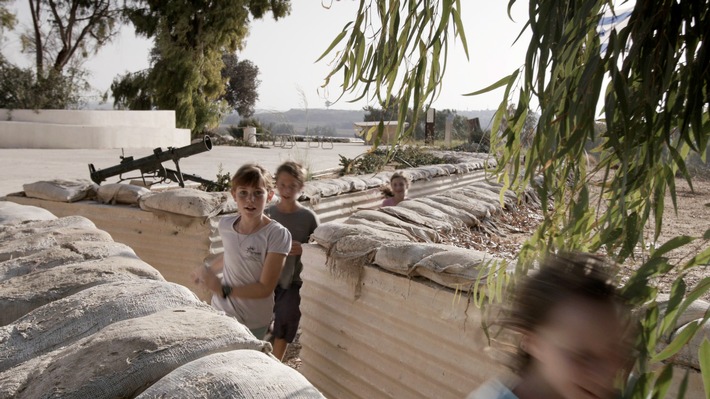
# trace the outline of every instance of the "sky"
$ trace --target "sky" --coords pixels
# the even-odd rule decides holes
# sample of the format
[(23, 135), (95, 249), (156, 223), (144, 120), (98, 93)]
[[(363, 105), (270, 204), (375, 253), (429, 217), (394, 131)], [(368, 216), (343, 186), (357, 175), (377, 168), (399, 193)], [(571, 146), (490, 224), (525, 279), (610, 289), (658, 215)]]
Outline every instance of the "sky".
[[(335, 101), (340, 93), (337, 80), (324, 89), (320, 87), (330, 70), (327, 58), (319, 62), (315, 62), (346, 24), (356, 16), (359, 0), (293, 0), (291, 14), (275, 22), (271, 17), (252, 21), (245, 48), (238, 53), (239, 59), (248, 59), (258, 66), (260, 71), (259, 99), (256, 105), (257, 110), (284, 111), (291, 109), (326, 108), (326, 100)], [(470, 60), (466, 59), (461, 45), (449, 50), (449, 60), (441, 94), (432, 106), (437, 109), (477, 110), (497, 108), (502, 98), (503, 88), (485, 95), (472, 97), (462, 95), (484, 88), (522, 66), (530, 35), (528, 31), (513, 45), (526, 20), (527, 1), (516, 2), (512, 9), (513, 22), (507, 15), (507, 0), (463, 0), (462, 5), (462, 16), (468, 41)], [(148, 53), (152, 43), (146, 39), (136, 37), (130, 26), (125, 26), (115, 40), (86, 62), (85, 67), (91, 72), (90, 83), (100, 91), (108, 90), (114, 77), (127, 72), (134, 72), (148, 67)], [(25, 66), (30, 66), (29, 56), (19, 54), (18, 41), (7, 34), (1, 49), (8, 59)], [(10, 8), (16, 12), (19, 22), (18, 31), (31, 23), (27, 2), (18, 0)], [(346, 95), (330, 107), (336, 109), (359, 109), (376, 103), (363, 100), (356, 103), (349, 102), (355, 95)]]

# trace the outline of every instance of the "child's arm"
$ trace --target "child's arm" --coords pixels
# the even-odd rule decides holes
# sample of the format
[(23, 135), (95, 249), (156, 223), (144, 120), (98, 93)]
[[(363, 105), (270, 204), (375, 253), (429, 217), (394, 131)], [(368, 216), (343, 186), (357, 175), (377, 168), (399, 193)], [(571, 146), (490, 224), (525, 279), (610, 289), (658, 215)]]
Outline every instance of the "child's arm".
[(208, 266), (213, 273), (218, 274), (223, 271), (224, 265), (224, 252), (222, 252), (216, 256), (210, 263), (209, 266)]
[[(218, 282), (217, 274), (221, 273), (224, 267), (224, 254), (223, 252), (216, 256), (208, 265), (201, 266), (197, 268), (191, 273), (191, 277), (195, 284), (205, 284), (209, 288), (215, 284), (212, 280), (216, 279)], [(213, 284), (209, 284), (208, 281), (212, 283)]]
[(255, 299), (264, 298), (272, 295), (277, 284), (286, 259), (287, 254), (271, 253), (267, 253), (263, 268), (258, 282), (242, 286), (232, 287), (230, 296), (235, 297)]

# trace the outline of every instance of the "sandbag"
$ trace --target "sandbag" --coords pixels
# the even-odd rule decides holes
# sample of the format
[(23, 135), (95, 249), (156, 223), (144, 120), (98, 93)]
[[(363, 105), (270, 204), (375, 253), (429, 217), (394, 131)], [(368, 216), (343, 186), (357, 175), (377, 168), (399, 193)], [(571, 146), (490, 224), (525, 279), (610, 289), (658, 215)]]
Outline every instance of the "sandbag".
[(95, 228), (88, 229), (68, 227), (66, 228), (59, 228), (52, 231), (48, 231), (13, 239), (5, 240), (0, 247), (0, 262), (18, 257), (27, 256), (39, 252), (48, 248), (69, 244), (79, 241), (93, 241), (114, 242), (109, 233)]
[(10, 324), (0, 328), (0, 372), (37, 356), (51, 351), (97, 332), (108, 325), (119, 321), (143, 316), (167, 309), (186, 306), (210, 308), (207, 304), (200, 302), (196, 295), (185, 287), (174, 283), (152, 280), (129, 280), (95, 286), (37, 308)]
[(67, 216), (56, 219), (32, 221), (26, 221), (13, 224), (0, 225), (0, 243), (10, 239), (15, 239), (31, 235), (54, 230), (59, 228), (68, 227), (91, 229), (96, 229), (95, 224), (87, 218), (82, 216)]
[(351, 191), (351, 182), (347, 180), (345, 180), (341, 178), (337, 178), (333, 179), (329, 179), (319, 180), (320, 183), (332, 185), (337, 185), (339, 194), (347, 193)]
[(367, 190), (368, 186), (361, 178), (352, 176), (344, 176), (339, 178), (341, 180), (345, 182), (346, 182), (350, 185), (350, 189), (347, 192), (362, 191)]
[(391, 226), (402, 228), (409, 232), (412, 235), (425, 242), (440, 242), (442, 237), (434, 230), (430, 228), (413, 224), (405, 221), (379, 210), (372, 210), (364, 209), (356, 212), (349, 216), (348, 219), (363, 219), (382, 222)]
[(174, 370), (141, 393), (136, 399), (189, 398), (222, 398), (226, 397), (246, 399), (267, 399), (272, 398), (307, 399), (324, 398), (320, 392), (315, 388), (298, 372), (266, 354), (251, 350), (235, 350), (227, 352), (209, 355), (186, 364)]
[(375, 177), (372, 175), (360, 175), (362, 176), (358, 176), (367, 186), (367, 188), (370, 188), (379, 187), (389, 182), (389, 180), (388, 179), (384, 180), (381, 178)]
[[(421, 197), (413, 200), (427, 205), (444, 213), (454, 218), (462, 221), (465, 225), (470, 227), (479, 225), (479, 221), (477, 217), (465, 209), (461, 209), (455, 206), (449, 205), (433, 199), (429, 197)], [(398, 206), (402, 205), (404, 201), (398, 205)]]
[(24, 194), (28, 197), (60, 202), (74, 202), (79, 201), (87, 197), (94, 190), (96, 185), (92, 182), (84, 179), (72, 180), (66, 180), (56, 179), (58, 180), (40, 181), (23, 185)]
[(140, 259), (117, 256), (107, 258), (60, 266), (0, 281), (0, 326), (8, 324), (23, 316), (34, 309), (51, 302), (68, 296), (88, 288), (101, 284), (120, 281), (140, 279), (164, 280), (158, 271)]
[(183, 188), (155, 193), (153, 192), (145, 194), (140, 198), (139, 202), (141, 209), (153, 212), (166, 212), (170, 214), (182, 215), (192, 217), (211, 217), (223, 212), (228, 205), (230, 193), (224, 192), (208, 192), (187, 188)]
[(260, 351), (270, 351), (270, 344), (256, 339), (247, 328), (232, 318), (211, 309), (184, 307), (157, 312), (146, 316), (116, 322), (89, 336), (67, 346), (29, 360), (0, 374), (0, 397), (33, 398), (61, 397), (65, 399), (76, 398), (127, 398), (135, 396), (175, 369), (194, 360), (210, 354), (239, 349), (250, 349)]
[(48, 210), (38, 207), (18, 204), (10, 201), (0, 201), (0, 225), (12, 224), (25, 221), (46, 220), (54, 220), (58, 218)]
[(486, 261), (492, 261), (491, 256), (479, 251), (467, 249), (457, 249), (459, 248), (443, 252), (438, 252), (423, 258), (412, 267), (411, 275), (424, 277), (443, 286), (464, 291), (470, 291)]
[(377, 265), (386, 270), (403, 275), (410, 275), (412, 267), (426, 257), (435, 253), (447, 251), (451, 250), (451, 246), (442, 244), (424, 243), (394, 242), (385, 242), (376, 251), (373, 262)]
[[(462, 194), (469, 198), (476, 199), (484, 202), (493, 206), (497, 210), (501, 210), (501, 204), (499, 195), (495, 194), (491, 191), (485, 189), (474, 187), (462, 187), (455, 190), (454, 191)], [(510, 200), (504, 196), (503, 201), (504, 199), (503, 206), (509, 207), (507, 209), (514, 209), (515, 203), (509, 203)], [(514, 208), (509, 208), (512, 206)]]
[(149, 189), (140, 186), (128, 184), (115, 183), (113, 184), (105, 184), (98, 187), (97, 192), (97, 200), (102, 203), (109, 204), (120, 204), (137, 205), (142, 196), (151, 192)]
[(311, 239), (326, 249), (328, 249), (336, 242), (344, 237), (351, 235), (364, 235), (381, 240), (393, 240), (408, 241), (409, 237), (390, 232), (383, 232), (374, 228), (359, 224), (348, 224), (337, 222), (327, 222), (318, 226), (311, 235)]
[(396, 205), (398, 207), (414, 211), (423, 216), (436, 219), (445, 222), (455, 228), (459, 228), (466, 227), (466, 224), (460, 219), (443, 212), (442, 211), (422, 202), (411, 200), (405, 200)]
[(341, 190), (341, 186), (337, 184), (328, 183), (323, 181), (309, 181), (304, 188), (304, 193), (310, 198), (317, 198), (334, 196), (339, 194)]
[(380, 208), (380, 211), (395, 217), (399, 219), (416, 225), (423, 226), (441, 233), (449, 233), (453, 232), (454, 228), (451, 224), (443, 220), (425, 216), (413, 210), (397, 206), (388, 206)]
[(391, 226), (384, 223), (380, 221), (375, 221), (364, 219), (359, 218), (355, 219), (348, 218), (342, 222), (346, 224), (357, 225), (363, 225), (375, 229), (384, 233), (393, 233), (398, 235), (402, 235), (407, 237), (408, 241), (418, 241), (416, 238), (404, 229), (400, 227)]
[(86, 260), (99, 259), (115, 256), (138, 258), (134, 251), (126, 245), (111, 241), (102, 241), (98, 242), (90, 241), (77, 241), (67, 243), (57, 246), (44, 249), (25, 256), (13, 258), (0, 263), (0, 280), (4, 280), (9, 278), (27, 274), (37, 271), (67, 264), (81, 262)]
[(482, 219), (497, 213), (500, 209), (500, 207), (485, 202), (475, 198), (470, 197), (460, 192), (451, 191), (429, 197), (433, 199), (439, 200), (448, 205), (459, 207), (465, 209), (475, 215), (477, 218)]

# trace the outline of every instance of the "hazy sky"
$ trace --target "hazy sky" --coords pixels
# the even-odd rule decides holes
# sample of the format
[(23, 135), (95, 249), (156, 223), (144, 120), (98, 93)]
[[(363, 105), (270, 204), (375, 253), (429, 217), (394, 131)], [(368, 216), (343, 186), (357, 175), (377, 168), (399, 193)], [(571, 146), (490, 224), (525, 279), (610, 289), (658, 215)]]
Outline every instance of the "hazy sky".
[[(261, 84), (256, 109), (284, 111), (293, 108), (325, 108), (326, 99), (333, 101), (339, 96), (338, 82), (332, 82), (328, 90), (319, 89), (330, 69), (326, 60), (314, 63), (347, 22), (354, 18), (359, 2), (354, 0), (331, 1), (327, 0), (293, 0), (292, 14), (278, 21), (271, 19), (253, 21), (244, 50), (238, 54), (241, 59), (249, 59), (259, 67)], [(442, 93), (433, 106), (438, 109), (452, 108), (461, 110), (496, 109), (502, 97), (502, 89), (484, 96), (466, 97), (461, 94), (481, 89), (493, 83), (524, 63), (524, 55), (530, 37), (527, 31), (516, 45), (512, 45), (526, 19), (527, 1), (516, 2), (512, 10), (514, 22), (507, 17), (507, 0), (462, 0), (462, 11), (471, 59), (467, 61), (461, 47), (450, 49), (448, 66)], [(148, 66), (147, 55), (152, 42), (135, 36), (127, 25), (111, 45), (104, 48), (87, 62), (86, 67), (93, 73), (89, 82), (101, 91), (108, 90), (112, 80), (117, 74), (144, 69)], [(6, 34), (3, 51), (11, 60), (29, 65), (28, 57), (17, 53), (17, 40)], [(20, 26), (29, 26), (30, 20), (27, 2), (18, 0), (12, 7), (18, 15)], [(368, 102), (349, 103), (347, 95), (331, 108), (344, 109), (360, 109)], [(324, 8), (322, 4), (330, 5), (330, 9)]]

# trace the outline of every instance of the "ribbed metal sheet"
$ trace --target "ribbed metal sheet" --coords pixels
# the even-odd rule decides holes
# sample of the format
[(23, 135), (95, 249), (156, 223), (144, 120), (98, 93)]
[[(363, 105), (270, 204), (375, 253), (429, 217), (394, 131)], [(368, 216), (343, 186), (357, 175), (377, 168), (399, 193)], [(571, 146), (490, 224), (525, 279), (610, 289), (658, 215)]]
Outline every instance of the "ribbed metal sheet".
[[(312, 208), (318, 215), (321, 223), (343, 220), (360, 209), (369, 209), (378, 207), (383, 202), (383, 197), (379, 188), (372, 188), (363, 191), (322, 198), (315, 203), (302, 202), (303, 205)], [(433, 178), (429, 180), (423, 180), (413, 181), (407, 195), (412, 198), (422, 197), (439, 193), (443, 190), (448, 190), (469, 185), (472, 183), (484, 180), (486, 171), (482, 169), (463, 174), (454, 174), (447, 176)]]
[(84, 201), (73, 203), (64, 203), (24, 197), (9, 196), (5, 199), (21, 204), (36, 206), (46, 209), (59, 217), (74, 215), (84, 216), (93, 222), (96, 227), (109, 233), (115, 241), (125, 244), (132, 248), (141, 259), (156, 268), (166, 280), (183, 285), (194, 291), (201, 299), (206, 300), (210, 297), (209, 292), (198, 290), (190, 278), (190, 273), (197, 267), (202, 265), (206, 257), (222, 252), (222, 243), (217, 230), (218, 217), (204, 219), (198, 218), (182, 217), (178, 220), (165, 218), (136, 207), (115, 205), (105, 205), (92, 201)]
[(329, 398), (463, 398), (487, 379), (504, 371), (485, 353), (486, 339), (480, 326), (480, 311), (464, 297), (458, 296), (452, 291), (429, 283), (416, 281), (392, 274), (373, 266), (365, 266), (359, 282), (343, 277), (336, 277), (326, 265), (325, 251), (319, 245), (309, 244), (305, 246), (303, 258), (304, 263), (302, 296), (301, 345), (302, 373)]

